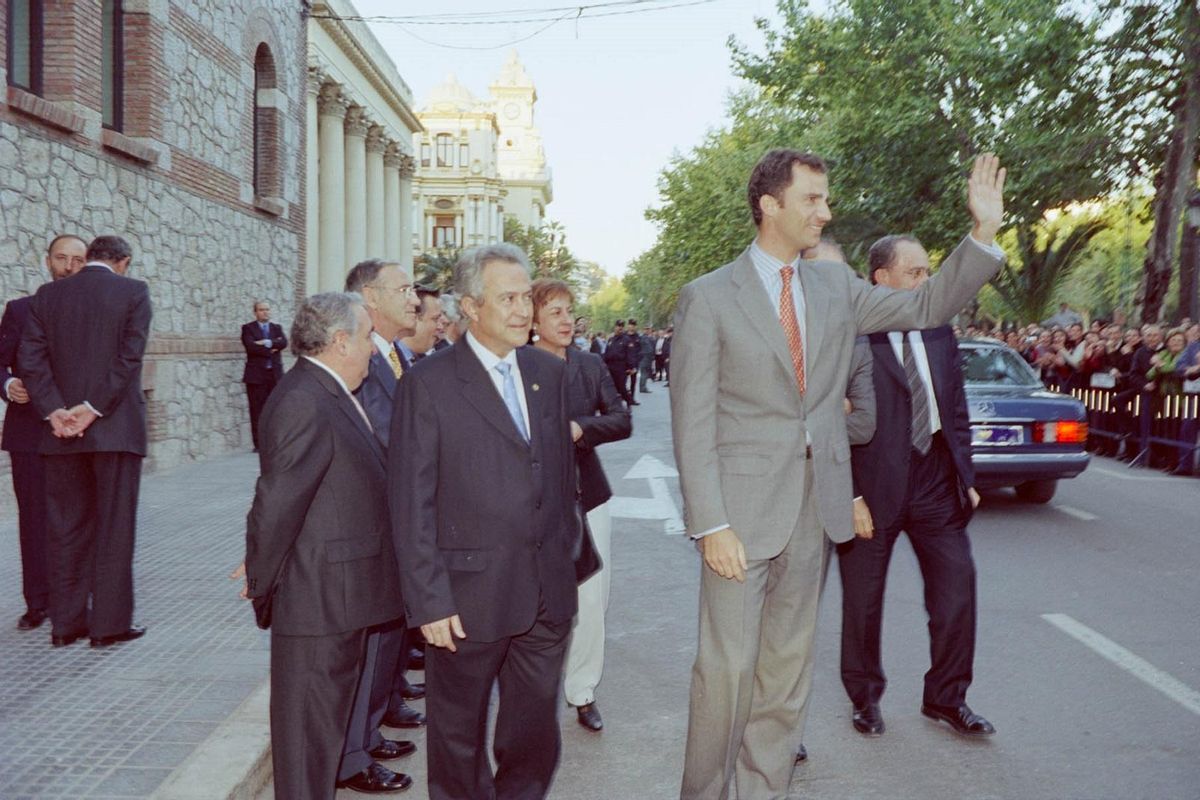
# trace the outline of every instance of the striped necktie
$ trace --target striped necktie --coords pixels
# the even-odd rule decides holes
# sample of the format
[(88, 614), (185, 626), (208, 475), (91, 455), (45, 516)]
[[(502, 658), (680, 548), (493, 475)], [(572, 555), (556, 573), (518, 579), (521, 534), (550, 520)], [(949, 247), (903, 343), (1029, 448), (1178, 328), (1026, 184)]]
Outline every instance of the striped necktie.
[(932, 435), (928, 393), (918, 370), (913, 351), (906, 332), (902, 337), (903, 364), (910, 393), (912, 418), (911, 433), (911, 445), (923, 455), (928, 453), (931, 445)]

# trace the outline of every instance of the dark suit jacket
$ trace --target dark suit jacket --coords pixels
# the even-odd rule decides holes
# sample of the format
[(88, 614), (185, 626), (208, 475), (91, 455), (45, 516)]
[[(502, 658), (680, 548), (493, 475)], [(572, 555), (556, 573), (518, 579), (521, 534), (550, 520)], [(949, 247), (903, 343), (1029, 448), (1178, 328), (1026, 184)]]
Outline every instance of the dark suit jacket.
[(43, 454), (102, 452), (127, 452), (145, 456), (147, 447), (146, 410), (142, 387), (142, 365), (152, 314), (147, 283), (118, 275), (103, 266), (88, 265), (75, 275), (41, 286), (35, 295), (19, 348), (18, 365), (38, 414), (44, 419), (53, 411), (88, 401), (101, 415), (80, 438), (55, 438), (49, 425), (43, 426), (40, 450)]
[(269, 383), (280, 380), (283, 374), (282, 353), (289, 343), (280, 324), (268, 322), (271, 346), (267, 347), (258, 343), (263, 337), (260, 325), (256, 320), (243, 325), (241, 331), (241, 339), (247, 355), (242, 382), (254, 384), (261, 383)]
[(272, 392), (260, 420), (260, 473), (246, 528), (246, 564), (248, 593), (257, 606), (269, 597), (276, 586), (271, 628), (278, 634), (315, 636), (347, 632), (397, 618), (403, 609), (386, 505), (380, 501), (386, 490), (385, 455), (348, 395), (330, 374), (307, 360), (301, 358)]
[[(876, 426), (874, 436), (868, 444), (851, 448), (854, 493), (863, 497), (872, 515), (876, 529), (889, 528), (902, 510), (907, 488), (911, 449), (911, 401), (906, 376), (886, 333), (873, 333), (868, 338), (871, 345), (876, 406)], [(956, 341), (949, 325), (922, 331), (944, 438), (951, 452), (960, 503), (968, 513), (971, 507), (966, 490), (974, 485), (975, 479), (970, 454), (970, 426)]]
[(607, 368), (598, 356), (568, 347), (566, 361), (567, 407), (570, 418), (580, 425), (584, 435), (575, 443), (575, 454), (578, 467), (582, 506), (586, 512), (607, 501), (613, 494), (594, 448), (601, 444), (628, 438), (632, 432), (631, 417), (618, 392)]
[(538, 617), (541, 604), (547, 621), (568, 621), (578, 608), (574, 559), (581, 543), (581, 529), (576, 511), (576, 474), (566, 406), (565, 362), (529, 346), (516, 350), (529, 412), (531, 441), (527, 444), (517, 430), (500, 395), (464, 336), (452, 347), (420, 360), (399, 382), (391, 432), (404, 446), (389, 449), (389, 497), (398, 551), (405, 553), (401, 577), (409, 623), (417, 626), (459, 614), (468, 639), (489, 642), (526, 632)]
[(386, 452), (390, 436), (390, 429), (395, 391), (398, 382), (385, 355), (373, 352), (369, 362), (368, 375), (355, 393), (366, 412), (376, 436)]
[(0, 322), (0, 397), (8, 404), (4, 419), (0, 449), (10, 452), (29, 453), (38, 453), (43, 428), (46, 423), (38, 414), (33, 403), (14, 403), (9, 401), (7, 393), (3, 391), (3, 385), (12, 377), (21, 377), (17, 368), (17, 355), (23, 329), (30, 312), (32, 296), (13, 299), (6, 306)]

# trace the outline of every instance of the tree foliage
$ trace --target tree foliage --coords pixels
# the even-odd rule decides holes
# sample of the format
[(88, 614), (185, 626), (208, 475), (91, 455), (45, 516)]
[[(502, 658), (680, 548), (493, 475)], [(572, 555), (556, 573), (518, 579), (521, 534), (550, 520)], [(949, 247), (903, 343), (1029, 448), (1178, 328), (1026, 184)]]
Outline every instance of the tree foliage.
[(547, 221), (541, 227), (523, 226), (513, 217), (506, 217), (504, 225), (504, 241), (520, 247), (527, 255), (533, 270), (533, 278), (545, 277), (561, 279), (577, 287), (580, 279), (577, 273), (582, 265), (566, 245), (566, 234), (562, 224), (556, 221)]
[(771, 146), (783, 145), (818, 151), (829, 163), (834, 222), (828, 229), (854, 258), (874, 239), (887, 232), (908, 232), (920, 238), (931, 253), (947, 253), (968, 227), (964, 177), (975, 154), (994, 149), (1009, 168), (1005, 217), (1023, 246), (1010, 254), (1004, 286), (1033, 288), (1050, 298), (1096, 231), (1090, 226), (1075, 235), (1045, 226), (1046, 211), (1103, 197), (1120, 184), (1127, 145), (1108, 117), (1105, 53), (1096, 18), (1085, 17), (1065, 0), (930, 0), (896, 3), (885, 0), (841, 0), (819, 15), (800, 0), (780, 0), (780, 29), (759, 20), (766, 46), (761, 55), (733, 42), (736, 69), (757, 88), (733, 102), (729, 127), (713, 133), (695, 150), (672, 160), (660, 178), (660, 205), (647, 213), (661, 228), (654, 248), (635, 262), (628, 284), (659, 282), (661, 300), (674, 303), (679, 285), (731, 259), (753, 236), (744, 189), (752, 164)]

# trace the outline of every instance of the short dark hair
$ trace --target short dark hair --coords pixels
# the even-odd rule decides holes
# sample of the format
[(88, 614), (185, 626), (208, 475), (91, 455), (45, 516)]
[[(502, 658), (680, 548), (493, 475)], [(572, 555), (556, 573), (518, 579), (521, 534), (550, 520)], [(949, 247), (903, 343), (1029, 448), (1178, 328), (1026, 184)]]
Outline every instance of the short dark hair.
[(902, 242), (909, 242), (920, 245), (919, 239), (907, 234), (893, 234), (882, 237), (871, 246), (868, 252), (869, 279), (872, 284), (876, 284), (875, 273), (878, 269), (889, 269), (895, 260), (897, 246)]
[(747, 191), (748, 199), (754, 223), (756, 227), (761, 225), (763, 217), (760, 202), (762, 196), (769, 195), (781, 202), (783, 193), (792, 183), (792, 165), (799, 164), (822, 174), (828, 172), (824, 161), (814, 154), (793, 149), (773, 149), (765, 154), (753, 168), (748, 184)]
[(89, 262), (93, 261), (116, 262), (132, 256), (132, 249), (129, 243), (120, 236), (112, 235), (102, 235), (94, 238), (87, 248), (86, 258)]
[(345, 279), (345, 292), (361, 292), (364, 287), (374, 281), (387, 262), (377, 258), (371, 258), (359, 262), (350, 270)]
[(423, 316), (428, 308), (427, 299), (431, 297), (436, 298), (440, 297), (440, 291), (434, 287), (426, 285), (417, 284), (414, 289), (419, 299), (419, 314)]
[(635, 326), (638, 324), (636, 319), (631, 318), (627, 320), (627, 324), (631, 326)]
[(625, 324), (624, 320), (619, 319), (614, 322), (614, 327), (621, 326), (623, 327)]
[(48, 256), (52, 252), (56, 244), (65, 239), (73, 239), (83, 244), (86, 250), (88, 243), (79, 236), (74, 234), (66, 233), (56, 235), (49, 243), (46, 251)]

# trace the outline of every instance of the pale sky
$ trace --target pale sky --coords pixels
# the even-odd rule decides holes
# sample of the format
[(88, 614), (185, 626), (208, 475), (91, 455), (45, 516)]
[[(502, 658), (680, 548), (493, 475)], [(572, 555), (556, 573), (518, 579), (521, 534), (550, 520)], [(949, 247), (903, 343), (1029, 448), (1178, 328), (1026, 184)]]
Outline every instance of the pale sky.
[[(413, 91), (416, 108), (423, 106), (430, 90), (452, 72), (477, 96), (482, 98), (514, 46), (539, 92), (535, 115), (553, 175), (553, 199), (546, 216), (565, 225), (569, 247), (580, 259), (596, 261), (611, 274), (623, 274), (627, 263), (653, 244), (656, 230), (642, 215), (647, 207), (657, 203), (656, 177), (675, 152), (686, 152), (701, 142), (707, 130), (724, 125), (726, 98), (737, 86), (726, 41), (731, 34), (761, 51), (762, 38), (753, 24), (756, 16), (778, 20), (774, 0), (717, 0), (709, 3), (636, 14), (561, 22), (525, 42), (505, 46), (545, 24), (469, 26), (372, 24), (372, 29)], [(352, 0), (362, 16), (562, 8), (565, 0), (450, 0), (434, 5), (378, 0)], [(498, 48), (487, 50), (448, 49), (423, 43), (411, 34), (442, 44)]]

